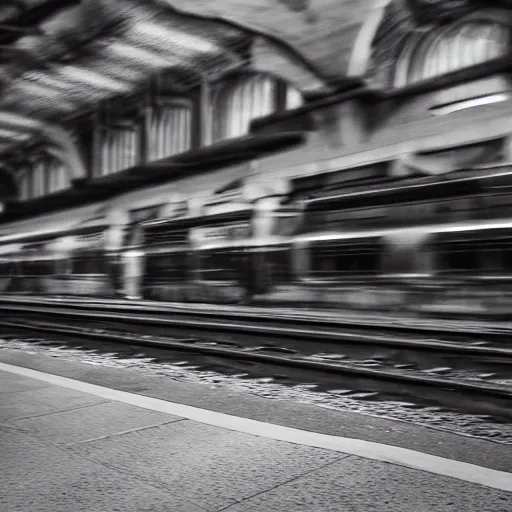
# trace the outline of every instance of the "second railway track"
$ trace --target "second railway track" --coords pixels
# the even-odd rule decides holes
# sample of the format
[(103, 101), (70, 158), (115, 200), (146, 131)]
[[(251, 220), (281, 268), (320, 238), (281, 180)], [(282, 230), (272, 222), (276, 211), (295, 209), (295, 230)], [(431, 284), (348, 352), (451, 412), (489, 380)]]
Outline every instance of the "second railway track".
[(271, 368), (286, 368), (318, 375), (328, 375), (330, 380), (339, 379), (339, 386), (368, 393), (384, 393), (398, 397), (412, 397), (451, 407), (512, 419), (512, 349), (507, 347), (501, 338), (484, 339), (441, 330), (437, 333), (420, 329), (386, 326), (370, 329), (366, 326), (343, 326), (312, 318), (298, 322), (291, 318), (287, 321), (269, 314), (255, 319), (196, 313), (169, 313), (125, 305), (88, 304), (82, 309), (76, 303), (70, 307), (63, 303), (21, 303), (2, 300), (0, 304), (2, 332), (64, 339), (69, 338), (101, 342), (111, 342), (162, 348), (190, 354), (202, 354), (212, 357), (249, 363)]

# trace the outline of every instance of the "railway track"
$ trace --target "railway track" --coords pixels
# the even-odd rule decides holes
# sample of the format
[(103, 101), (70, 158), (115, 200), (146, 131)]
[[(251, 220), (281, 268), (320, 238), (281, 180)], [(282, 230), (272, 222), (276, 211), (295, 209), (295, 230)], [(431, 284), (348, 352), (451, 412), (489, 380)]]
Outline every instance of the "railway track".
[(257, 316), (252, 312), (236, 317), (233, 311), (194, 312), (190, 309), (142, 306), (119, 302), (112, 304), (90, 302), (83, 304), (48, 300), (37, 301), (0, 299), (2, 332), (48, 339), (69, 339), (130, 344), (170, 350), (193, 357), (200, 355), (266, 368), (271, 375), (282, 369), (305, 374), (314, 379), (326, 378), (330, 383), (336, 382), (343, 392), (370, 397), (382, 395), (411, 399), (512, 419), (512, 349), (507, 346), (505, 333), (472, 336), (441, 329), (437, 331), (390, 325), (357, 326), (353, 323), (331, 322), (324, 317), (272, 314)]
[(309, 309), (295, 309), (287, 307), (273, 307), (237, 306), (208, 304), (163, 303), (151, 301), (129, 301), (121, 299), (81, 298), (75, 296), (57, 297), (46, 297), (42, 296), (35, 298), (20, 295), (8, 296), (0, 296), (0, 307), (5, 306), (11, 309), (16, 305), (29, 306), (41, 306), (45, 305), (54, 307), (85, 310), (102, 308), (106, 311), (119, 313), (136, 311), (149, 312), (155, 315), (175, 315), (194, 316), (200, 313), (203, 318), (210, 318), (230, 320), (246, 319), (252, 322), (274, 322), (278, 324), (291, 321), (301, 324), (315, 323), (320, 326), (338, 326), (344, 328), (354, 326), (368, 329), (391, 328), (408, 332), (413, 329), (426, 334), (431, 333), (464, 339), (468, 337), (508, 341), (512, 338), (512, 322), (504, 321), (495, 322), (438, 318), (434, 319), (427, 316), (353, 311), (329, 311)]

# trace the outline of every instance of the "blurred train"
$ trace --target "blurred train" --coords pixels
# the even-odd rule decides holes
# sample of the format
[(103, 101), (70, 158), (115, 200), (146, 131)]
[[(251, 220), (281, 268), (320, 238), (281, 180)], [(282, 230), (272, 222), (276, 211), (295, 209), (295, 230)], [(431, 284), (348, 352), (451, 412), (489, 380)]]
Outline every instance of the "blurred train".
[(115, 252), (107, 250), (105, 240), (110, 226), (101, 221), (56, 233), (16, 239), (16, 244), (0, 241), (0, 293), (124, 297), (159, 301), (329, 308), (348, 308), (388, 310), (403, 309), (416, 310), (433, 306), (487, 310), (512, 305), (512, 212), (509, 205), (512, 175), (507, 167), (459, 172), (437, 177), (373, 180), (339, 193), (338, 189), (305, 190), (248, 203), (211, 205), (196, 215), (184, 208), (168, 218), (135, 223), (125, 229), (122, 246)]

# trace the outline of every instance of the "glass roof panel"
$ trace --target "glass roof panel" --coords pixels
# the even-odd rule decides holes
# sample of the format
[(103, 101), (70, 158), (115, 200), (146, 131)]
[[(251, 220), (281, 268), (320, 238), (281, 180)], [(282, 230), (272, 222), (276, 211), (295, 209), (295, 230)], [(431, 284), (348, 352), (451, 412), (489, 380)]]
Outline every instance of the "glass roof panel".
[(21, 132), (5, 129), (7, 128), (0, 128), (0, 138), (5, 139), (11, 139), (16, 141), (20, 141), (25, 140), (30, 137), (30, 134), (29, 134), (25, 132)]
[(93, 71), (89, 69), (85, 69), (77, 66), (67, 65), (58, 68), (56, 71), (57, 75), (74, 82), (78, 82), (100, 89), (122, 93), (130, 91), (133, 87), (133, 85), (125, 81), (115, 80), (104, 75)]
[(125, 43), (117, 42), (111, 45), (108, 49), (112, 54), (138, 62), (143, 62), (151, 67), (160, 67), (167, 66), (180, 65), (184, 62), (178, 57), (163, 55), (163, 51), (160, 55), (147, 49), (139, 48)]
[(174, 45), (179, 46), (194, 53), (218, 53), (222, 51), (221, 47), (210, 40), (187, 33), (180, 29), (174, 27), (170, 28), (159, 24), (147, 22), (136, 24), (130, 29), (130, 33), (143, 38), (145, 42), (156, 44), (165, 44), (170, 46)]
[[(184, 90), (196, 84), (205, 75), (217, 78), (219, 74), (242, 64), (242, 58), (233, 47), (252, 37), (242, 29), (216, 21), (185, 15), (154, 0), (83, 0), (80, 4), (54, 11), (39, 24), (42, 31), (25, 34), (1, 51), (9, 63), (0, 63), (0, 84), (5, 84), (4, 91), (0, 96), (0, 132), (4, 137), (19, 130), (27, 134), (39, 129), (37, 120), (46, 121), (58, 120), (78, 112), (93, 111), (99, 101), (120, 95), (135, 93), (153, 72), (165, 72), (177, 90)], [(29, 8), (44, 5), (49, 0), (22, 0)], [(9, 140), (15, 140), (29, 135), (10, 135)], [(0, 7), (0, 17), (7, 12)]]

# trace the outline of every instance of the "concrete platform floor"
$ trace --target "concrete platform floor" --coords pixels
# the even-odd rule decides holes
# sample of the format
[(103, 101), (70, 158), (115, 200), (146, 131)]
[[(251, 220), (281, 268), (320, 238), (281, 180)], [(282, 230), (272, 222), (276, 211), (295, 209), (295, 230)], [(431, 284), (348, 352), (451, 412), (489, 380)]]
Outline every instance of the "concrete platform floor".
[(10, 364), (0, 363), (0, 449), (2, 456), (0, 475), (0, 510), (7, 512), (79, 512), (136, 511), (197, 512), (202, 511), (275, 512), (406, 512), (510, 512), (512, 508), (512, 473), (389, 445), (302, 430), (226, 414), (114, 389)]

